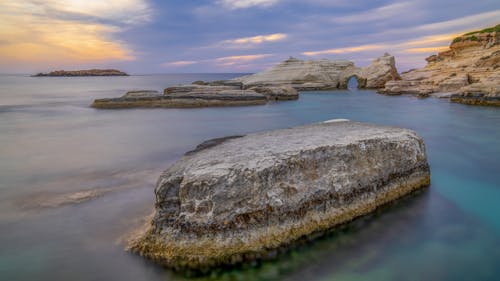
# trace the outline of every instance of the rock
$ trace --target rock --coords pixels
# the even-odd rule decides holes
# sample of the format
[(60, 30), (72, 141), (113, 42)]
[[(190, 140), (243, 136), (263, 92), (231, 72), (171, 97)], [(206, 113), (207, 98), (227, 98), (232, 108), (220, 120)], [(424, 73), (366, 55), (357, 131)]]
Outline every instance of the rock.
[(297, 100), (299, 97), (298, 91), (293, 88), (294, 87), (288, 86), (266, 87), (253, 87), (249, 89), (261, 94), (265, 95), (268, 99), (269, 100), (276, 100), (274, 101), (283, 100)]
[(451, 92), (440, 92), (436, 93), (433, 93), (429, 95), (436, 98), (447, 99), (451, 98), (452, 96), (456, 94), (457, 93)]
[(239, 87), (233, 86), (220, 86), (200, 85), (177, 85), (179, 86), (175, 86), (169, 87), (164, 90), (164, 94), (166, 95), (174, 93), (213, 93), (225, 90), (240, 90)]
[(416, 133), (410, 130), (341, 120), (331, 120), (326, 122), (292, 128), (231, 137), (205, 143), (186, 155), (161, 175), (156, 186), (156, 213), (150, 227), (142, 237), (129, 243), (131, 250), (158, 263), (178, 270), (189, 269), (205, 271), (211, 268), (272, 256), (276, 249), (287, 246), (304, 237), (312, 237), (337, 225), (374, 211), (378, 207), (419, 189), (429, 185), (430, 178), (424, 143)]
[(400, 80), (401, 78), (399, 75), (395, 65), (395, 58), (387, 53), (386, 53), (381, 57), (377, 58), (368, 66), (362, 69), (360, 76), (365, 78), (366, 82), (365, 88), (383, 88), (388, 81)]
[(207, 85), (214, 86), (229, 86), (234, 87), (238, 89), (243, 89), (243, 85), (241, 82), (229, 80), (217, 80), (219, 81), (215, 81), (209, 82), (209, 84)]
[(193, 85), (209, 85), (209, 82), (206, 82), (204, 81), (199, 80), (197, 81), (192, 82)]
[(160, 96), (160, 94), (158, 91), (150, 90), (140, 90), (138, 91), (130, 91), (125, 94), (122, 98), (131, 98), (148, 97), (153, 97)]
[(149, 97), (120, 98), (102, 99), (98, 99), (93, 102), (92, 107), (102, 109), (135, 108), (188, 108), (207, 107), (230, 106), (259, 105), (267, 103), (267, 97), (254, 91), (234, 90), (221, 90), (214, 92), (178, 92), (164, 95)]
[(461, 103), (473, 105), (481, 105), (500, 106), (500, 72), (496, 72), (491, 75), (487, 77), (483, 78), (478, 82), (471, 84), (468, 86), (461, 88), (459, 92), (452, 95), (451, 97), (451, 101)]
[(91, 70), (86, 70), (68, 71), (62, 70), (54, 71), (47, 73), (39, 73), (33, 76), (36, 77), (62, 77), (85, 76), (128, 76), (128, 74), (115, 69), (89, 69)]
[(261, 105), (266, 103), (270, 100), (294, 100), (298, 99), (298, 92), (290, 86), (262, 87), (257, 87), (252, 89), (242, 90), (240, 86), (234, 85), (216, 86), (204, 85), (196, 84), (175, 86), (166, 88), (163, 95), (159, 95), (157, 91), (132, 91), (119, 98), (105, 99), (98, 99), (93, 102), (92, 107), (101, 109), (161, 107), (166, 108), (190, 108), (199, 107), (222, 106)]
[(500, 25), (480, 31), (468, 33), (454, 39), (449, 50), (431, 56), (426, 59), (428, 63), (426, 67), (402, 73), (400, 81), (391, 81), (385, 84), (385, 88), (378, 92), (385, 94), (411, 94), (419, 96), (439, 96), (432, 93), (452, 92), (451, 101), (469, 104), (490, 105), (497, 105), (500, 97), (498, 90), (500, 83)]
[(250, 88), (258, 86), (276, 86), (289, 85), (297, 90), (304, 91), (343, 89), (347, 88), (348, 80), (352, 77), (357, 77), (360, 88), (379, 88), (384, 86), (385, 82), (395, 79), (399, 79), (395, 65), (394, 57), (387, 54), (373, 61), (372, 64), (365, 68), (356, 67), (353, 62), (345, 60), (340, 60), (332, 61), (327, 59), (306, 61), (294, 58), (290, 58), (270, 69), (256, 74), (236, 78), (231, 81), (241, 82), (244, 88)]

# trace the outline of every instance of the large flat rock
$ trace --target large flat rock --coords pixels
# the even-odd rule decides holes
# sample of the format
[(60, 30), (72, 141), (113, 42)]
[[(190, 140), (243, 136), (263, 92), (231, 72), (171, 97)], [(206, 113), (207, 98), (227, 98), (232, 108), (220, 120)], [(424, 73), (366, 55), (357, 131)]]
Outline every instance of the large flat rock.
[(206, 107), (229, 106), (261, 105), (267, 103), (268, 99), (265, 95), (257, 93), (253, 91), (224, 89), (222, 90), (212, 91), (188, 92), (190, 91), (170, 93), (164, 95), (150, 96), (125, 97), (106, 99), (98, 99), (93, 102), (92, 107), (96, 108), (105, 109), (132, 108), (191, 108)]
[(163, 265), (178, 269), (193, 269), (202, 270), (213, 267), (266, 257), (278, 248), (288, 245), (301, 238), (327, 230), (337, 225), (371, 212), (382, 205), (428, 185), (430, 181), (429, 169), (423, 140), (412, 130), (339, 120), (286, 129), (218, 139), (205, 142), (187, 154), (160, 176), (156, 189), (156, 213), (150, 227), (143, 236), (131, 242), (132, 250)]

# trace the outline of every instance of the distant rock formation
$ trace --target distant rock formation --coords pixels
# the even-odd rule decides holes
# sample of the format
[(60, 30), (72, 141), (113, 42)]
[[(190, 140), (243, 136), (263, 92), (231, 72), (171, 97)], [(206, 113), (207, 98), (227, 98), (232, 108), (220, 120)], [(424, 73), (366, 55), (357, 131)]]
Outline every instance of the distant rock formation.
[(149, 229), (144, 229), (144, 235), (130, 243), (131, 250), (165, 266), (177, 269), (207, 270), (211, 268), (275, 256), (278, 249), (286, 247), (304, 237), (315, 237), (335, 226), (374, 211), (378, 207), (430, 184), (430, 177), (424, 142), (416, 133), (410, 130), (341, 120), (331, 120), (325, 122), (292, 128), (216, 139), (204, 142), (160, 175), (155, 191), (156, 199), (156, 212)]
[(132, 91), (119, 98), (105, 99), (98, 99), (93, 102), (92, 107), (103, 109), (132, 108), (142, 107), (143, 108), (153, 107), (174, 108), (190, 108), (201, 107), (224, 106), (261, 105), (270, 101), (279, 100), (295, 100), (299, 98), (298, 93), (295, 89), (286, 86), (266, 87), (259, 87), (245, 90), (241, 89), (241, 85), (229, 85), (213, 86), (197, 83), (196, 84), (175, 86), (166, 88), (162, 96), (156, 91)]
[(47, 73), (39, 73), (33, 76), (36, 77), (63, 77), (86, 76), (128, 76), (128, 74), (115, 69), (89, 69), (91, 70), (86, 70), (68, 71), (62, 70), (54, 71)]
[(451, 101), (469, 104), (488, 105), (500, 105), (500, 24), (494, 27), (468, 33), (454, 39), (448, 50), (426, 58), (428, 63), (426, 67), (402, 73), (402, 80), (387, 82), (384, 89), (378, 92), (391, 95), (412, 94), (421, 97), (434, 96), (443, 97), (442, 93), (452, 93), (444, 96), (451, 96)]
[(304, 91), (346, 89), (349, 78), (354, 77), (358, 80), (358, 84), (360, 88), (379, 88), (384, 87), (385, 83), (391, 80), (400, 79), (395, 64), (395, 58), (387, 53), (383, 56), (376, 59), (368, 66), (364, 68), (356, 67), (353, 62), (345, 60), (340, 60), (332, 61), (327, 59), (306, 61), (297, 59), (292, 57), (266, 71), (246, 76), (236, 78), (230, 81), (242, 83), (244, 88), (249, 88), (259, 86), (289, 85), (297, 90)]

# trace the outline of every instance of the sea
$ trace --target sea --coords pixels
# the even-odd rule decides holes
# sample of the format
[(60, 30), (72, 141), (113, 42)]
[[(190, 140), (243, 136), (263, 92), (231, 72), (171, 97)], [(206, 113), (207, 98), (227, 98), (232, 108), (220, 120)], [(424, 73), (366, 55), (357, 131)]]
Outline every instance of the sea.
[[(500, 280), (500, 108), (462, 105), (442, 99), (420, 99), (409, 96), (386, 96), (351, 86), (346, 90), (301, 93), (299, 100), (278, 102), (258, 106), (188, 109), (147, 109), (99, 110), (89, 107), (95, 98), (119, 97), (129, 90), (162, 90), (168, 86), (200, 80), (210, 81), (233, 78), (242, 74), (164, 74), (121, 77), (30, 77), (26, 75), (0, 75), (0, 280), (12, 281), (63, 280), (290, 280), (442, 280)], [(425, 141), (432, 174), (429, 188), (384, 207), (374, 213), (337, 228), (317, 240), (301, 244), (269, 261), (261, 261), (230, 269), (222, 269), (203, 276), (175, 273), (124, 250), (127, 239), (145, 224), (154, 207), (154, 186), (161, 172), (198, 144), (208, 139), (302, 125), (338, 118), (414, 129)]]

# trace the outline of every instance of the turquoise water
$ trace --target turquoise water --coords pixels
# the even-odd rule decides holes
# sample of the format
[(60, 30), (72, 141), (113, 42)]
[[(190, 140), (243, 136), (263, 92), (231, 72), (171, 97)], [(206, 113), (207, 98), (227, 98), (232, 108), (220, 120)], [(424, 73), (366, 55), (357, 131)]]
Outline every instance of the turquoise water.
[(153, 190), (158, 174), (184, 153), (205, 139), (286, 127), (339, 118), (405, 127), (416, 130), (425, 140), (432, 173), (432, 184), (429, 189), (384, 208), (375, 214), (355, 221), (312, 243), (306, 243), (272, 261), (214, 274), (200, 279), (219, 280), (500, 280), (500, 125), (500, 108), (466, 106), (436, 99), (421, 100), (410, 97), (389, 97), (355, 89), (347, 91), (302, 93), (299, 100), (247, 107), (193, 109), (145, 109), (105, 111), (88, 108), (94, 98), (113, 97), (133, 89), (161, 89), (170, 85), (198, 80), (215, 80), (235, 77), (230, 74), (193, 74), (97, 78), (37, 78), (0, 75), (0, 280), (190, 280), (123, 251), (123, 242), (133, 229), (145, 222), (141, 219), (151, 212), (154, 200)]

